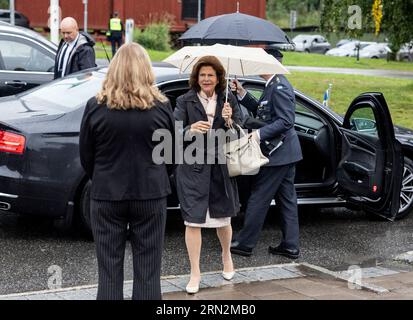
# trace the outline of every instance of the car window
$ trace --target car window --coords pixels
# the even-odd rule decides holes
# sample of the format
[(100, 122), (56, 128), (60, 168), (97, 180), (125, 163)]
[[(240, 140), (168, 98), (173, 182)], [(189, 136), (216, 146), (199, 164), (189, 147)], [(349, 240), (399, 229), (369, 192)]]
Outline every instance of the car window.
[(100, 90), (105, 74), (104, 72), (88, 72), (70, 76), (55, 81), (37, 88), (31, 91), (24, 93), (19, 96), (22, 102), (31, 108), (36, 109), (36, 107), (49, 108), (53, 110), (59, 110), (65, 112), (74, 110), (86, 104), (86, 102)]
[(35, 47), (28, 44), (7, 39), (2, 39), (0, 42), (0, 52), (3, 59), (4, 66), (4, 70), (15, 71), (49, 72), (53, 71), (54, 64), (54, 60), (50, 57), (45, 54)]
[(304, 128), (305, 130), (314, 134), (322, 127), (325, 125), (324, 121), (320, 117), (320, 116), (303, 104), (298, 100), (296, 100), (295, 129), (299, 131)]
[(357, 109), (351, 114), (350, 119), (350, 129), (359, 133), (372, 136), (378, 137), (377, 127), (376, 124), (376, 120), (373, 109), (369, 106), (364, 106)]

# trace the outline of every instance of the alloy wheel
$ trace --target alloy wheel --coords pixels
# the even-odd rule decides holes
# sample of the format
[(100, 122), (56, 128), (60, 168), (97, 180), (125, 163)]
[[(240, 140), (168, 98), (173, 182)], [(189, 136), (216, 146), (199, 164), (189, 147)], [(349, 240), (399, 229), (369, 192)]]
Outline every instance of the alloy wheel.
[(412, 205), (413, 201), (413, 168), (405, 164), (403, 174), (402, 187), (400, 197), (400, 206), (399, 213), (400, 213), (408, 209)]

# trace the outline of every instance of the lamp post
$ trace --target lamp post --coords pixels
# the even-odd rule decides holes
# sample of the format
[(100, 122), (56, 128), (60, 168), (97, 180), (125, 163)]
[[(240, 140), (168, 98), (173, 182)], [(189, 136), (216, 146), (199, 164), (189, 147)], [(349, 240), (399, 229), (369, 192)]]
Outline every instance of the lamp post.
[(87, 34), (88, 15), (88, 0), (83, 0), (84, 8), (84, 30)]
[(11, 0), (9, 1), (10, 17), (10, 23), (11, 25), (15, 25), (15, 0)]
[(57, 45), (59, 44), (59, 33), (60, 15), (59, 4), (59, 0), (50, 0), (50, 6), (49, 10), (50, 14), (49, 24), (50, 32), (50, 37), (51, 41)]
[(203, 0), (198, 0), (198, 24), (201, 20), (201, 1)]

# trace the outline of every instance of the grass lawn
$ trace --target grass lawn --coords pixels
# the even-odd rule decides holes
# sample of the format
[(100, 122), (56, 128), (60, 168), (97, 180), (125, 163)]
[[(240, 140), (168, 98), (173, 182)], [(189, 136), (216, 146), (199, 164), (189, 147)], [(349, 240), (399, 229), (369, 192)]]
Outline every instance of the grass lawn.
[(384, 59), (361, 59), (358, 63), (355, 57), (336, 57), (317, 54), (308, 54), (296, 52), (284, 52), (283, 64), (290, 66), (303, 66), (326, 67), (346, 68), (369, 69), (387, 69), (407, 71), (413, 72), (413, 63), (406, 62), (390, 61), (388, 62)]
[(322, 101), (324, 92), (328, 87), (329, 82), (333, 85), (332, 88), (330, 104), (332, 109), (340, 114), (344, 114), (353, 99), (358, 95), (365, 92), (382, 92), (388, 104), (394, 124), (413, 129), (413, 82), (412, 80), (350, 75), (330, 74), (303, 72), (293, 72), (288, 78), (294, 87), (317, 100)]

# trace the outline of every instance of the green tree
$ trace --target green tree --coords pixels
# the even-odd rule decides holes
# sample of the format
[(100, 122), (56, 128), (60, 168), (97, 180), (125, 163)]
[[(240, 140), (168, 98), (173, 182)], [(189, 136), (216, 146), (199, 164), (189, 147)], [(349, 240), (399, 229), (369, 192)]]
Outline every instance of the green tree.
[[(372, 7), (375, 0), (346, 0), (342, 1), (336, 0), (324, 0), (322, 10), (320, 23), (322, 31), (329, 33), (336, 33), (342, 31), (347, 35), (354, 38), (360, 37), (365, 33), (373, 33), (375, 30), (374, 20), (372, 14)], [(403, 44), (412, 40), (413, 36), (413, 0), (383, 0), (383, 4), (382, 31), (386, 36), (391, 44), (391, 48), (393, 52), (397, 52)], [(352, 13), (347, 12), (351, 5), (358, 5), (361, 9), (361, 28), (354, 28), (348, 23)]]
[(0, 9), (8, 9), (9, 7), (9, 1), (7, 0), (0, 0)]

